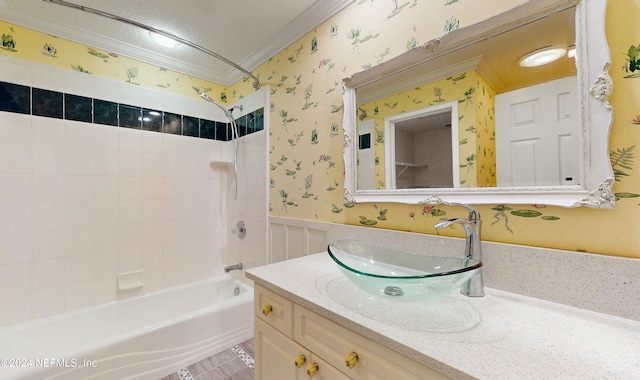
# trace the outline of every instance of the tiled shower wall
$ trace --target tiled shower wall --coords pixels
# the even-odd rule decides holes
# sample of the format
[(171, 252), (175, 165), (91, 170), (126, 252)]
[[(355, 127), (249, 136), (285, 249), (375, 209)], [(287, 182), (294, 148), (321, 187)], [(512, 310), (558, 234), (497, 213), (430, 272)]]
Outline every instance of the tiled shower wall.
[[(211, 165), (210, 160), (230, 158), (231, 143), (202, 138), (9, 112), (0, 112), (0, 306), (0, 325), (36, 318), (118, 299), (208, 277), (222, 272), (227, 248), (227, 231), (228, 169)], [(221, 111), (206, 102), (11, 57), (0, 57), (0, 81), (46, 90), (146, 108), (213, 121), (227, 121)], [(117, 274), (138, 270), (144, 270), (144, 288), (135, 290), (117, 291)]]

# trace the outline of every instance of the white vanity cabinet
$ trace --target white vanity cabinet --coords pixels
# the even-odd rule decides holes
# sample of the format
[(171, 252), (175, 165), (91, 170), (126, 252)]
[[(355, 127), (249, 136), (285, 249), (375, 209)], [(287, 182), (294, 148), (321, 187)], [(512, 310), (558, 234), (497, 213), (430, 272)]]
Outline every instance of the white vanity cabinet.
[[(255, 289), (255, 380), (318, 379), (404, 379), (448, 379), (442, 375), (383, 346), (315, 313), (256, 284)], [(308, 374), (308, 368), (312, 374), (316, 370), (312, 377)]]

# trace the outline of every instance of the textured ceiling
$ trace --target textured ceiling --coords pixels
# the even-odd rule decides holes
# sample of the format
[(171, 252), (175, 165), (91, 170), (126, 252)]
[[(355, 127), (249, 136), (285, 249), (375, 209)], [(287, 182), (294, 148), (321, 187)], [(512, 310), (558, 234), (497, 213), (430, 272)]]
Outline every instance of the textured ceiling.
[[(109, 13), (159, 29), (201, 46), (237, 64), (246, 70), (251, 71), (354, 1), (351, 0), (112, 0), (67, 0), (71, 3)], [(159, 46), (150, 37), (149, 32), (140, 28), (83, 11), (38, 0), (0, 0), (0, 19), (12, 23), (157, 65), (225, 85), (229, 85), (240, 79), (244, 74), (226, 63), (183, 44), (171, 49)]]

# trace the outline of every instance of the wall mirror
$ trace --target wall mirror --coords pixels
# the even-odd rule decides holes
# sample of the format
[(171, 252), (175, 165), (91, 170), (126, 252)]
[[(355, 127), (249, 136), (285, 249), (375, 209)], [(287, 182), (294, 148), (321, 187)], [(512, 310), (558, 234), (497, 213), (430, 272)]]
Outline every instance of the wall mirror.
[(614, 181), (608, 151), (608, 140), (612, 114), (608, 100), (612, 90), (612, 82), (608, 74), (610, 55), (605, 33), (606, 0), (530, 0), (521, 5), (477, 24), (455, 30), (370, 69), (357, 73), (343, 81), (344, 121), (345, 203), (369, 202), (440, 203), (444, 202), (508, 204), (541, 204), (575, 207), (611, 208), (615, 205), (611, 189)]

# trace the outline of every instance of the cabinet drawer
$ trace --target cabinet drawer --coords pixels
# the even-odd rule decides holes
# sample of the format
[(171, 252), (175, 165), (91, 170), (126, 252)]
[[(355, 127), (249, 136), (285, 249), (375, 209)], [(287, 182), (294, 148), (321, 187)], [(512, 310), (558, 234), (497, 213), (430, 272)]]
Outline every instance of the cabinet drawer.
[(292, 302), (256, 284), (254, 287), (254, 312), (257, 317), (263, 320), (290, 338), (292, 338), (292, 329), (293, 309)]
[[(316, 380), (350, 380), (348, 377), (318, 357), (279, 332), (261, 320), (256, 318), (254, 335), (255, 345), (255, 380), (299, 380), (312, 378)], [(311, 377), (307, 373), (308, 369), (316, 371)], [(300, 365), (295, 365), (296, 360), (301, 360)]]
[[(316, 314), (296, 304), (294, 308), (294, 339), (298, 342), (353, 379), (439, 379), (447, 379), (446, 377), (385, 347)], [(347, 354), (355, 353), (358, 357), (353, 368), (348, 368), (345, 362)]]

